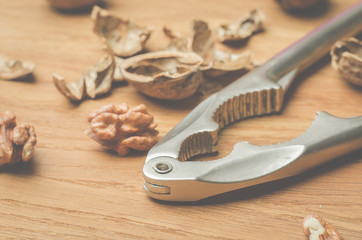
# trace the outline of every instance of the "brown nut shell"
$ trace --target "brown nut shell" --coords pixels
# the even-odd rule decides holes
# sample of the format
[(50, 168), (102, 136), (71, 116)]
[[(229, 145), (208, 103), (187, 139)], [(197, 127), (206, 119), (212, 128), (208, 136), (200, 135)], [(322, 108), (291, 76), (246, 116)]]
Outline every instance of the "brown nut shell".
[(91, 17), (94, 23), (93, 31), (100, 37), (110, 52), (120, 57), (128, 57), (134, 55), (139, 52), (143, 50), (145, 45), (151, 34), (152, 30), (147, 27), (141, 26), (128, 19), (120, 18), (112, 14), (108, 11), (101, 8), (95, 5), (93, 8)]
[(110, 91), (112, 83), (114, 76), (115, 64), (115, 60), (113, 56), (107, 55), (99, 60), (93, 67), (87, 70), (83, 73), (82, 77), (74, 81), (66, 82), (64, 78), (57, 74), (53, 74), (53, 80), (54, 84), (59, 91), (61, 93), (65, 96), (71, 100), (76, 101), (80, 101), (88, 97), (93, 99)]
[(94, 5), (95, 4), (98, 2), (100, 2), (100, 0), (48, 0), (49, 3), (54, 7), (58, 9), (65, 10), (70, 10), (77, 9)]
[(342, 40), (335, 43), (330, 52), (332, 57), (331, 61), (332, 67), (338, 71), (345, 80), (353, 84), (357, 85), (362, 86), (362, 42), (355, 38), (347, 38), (349, 39)]
[(9, 80), (11, 80), (23, 77), (30, 74), (34, 71), (35, 67), (35, 64), (31, 62), (27, 61), (14, 60), (4, 55), (0, 54), (0, 79)]
[(250, 37), (254, 33), (262, 29), (264, 20), (265, 20), (265, 16), (263, 12), (259, 9), (254, 9), (246, 15), (233, 23), (220, 25), (216, 30), (216, 35), (217, 39), (221, 42), (238, 41), (246, 39)]
[(308, 8), (320, 2), (325, 0), (276, 0), (284, 9), (288, 10), (299, 9), (303, 9)]
[(242, 53), (233, 53), (221, 50), (215, 47), (215, 45), (211, 31), (205, 21), (199, 20), (193, 20), (193, 35), (191, 39), (184, 38), (180, 33), (174, 32), (168, 28), (164, 28), (164, 32), (171, 40), (171, 42), (167, 49), (176, 51), (189, 52), (195, 52), (204, 59), (200, 69), (206, 75), (214, 77), (219, 76), (231, 71), (235, 71), (251, 67), (251, 51), (246, 51)]
[(124, 77), (129, 83), (139, 91), (149, 96), (160, 99), (166, 99), (175, 100), (187, 98), (195, 93), (201, 81), (201, 75), (198, 71), (203, 59), (197, 54), (190, 52), (166, 51), (158, 51), (139, 55), (129, 58), (122, 63), (121, 70)]

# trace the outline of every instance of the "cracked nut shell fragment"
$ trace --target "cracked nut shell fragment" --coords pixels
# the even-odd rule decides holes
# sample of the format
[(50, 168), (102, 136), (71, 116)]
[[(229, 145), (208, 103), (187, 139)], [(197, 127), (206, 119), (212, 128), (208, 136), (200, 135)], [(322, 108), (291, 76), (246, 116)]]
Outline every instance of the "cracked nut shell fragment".
[(36, 134), (33, 126), (27, 123), (24, 123), (17, 125), (16, 120), (16, 116), (11, 111), (7, 111), (0, 114), (0, 166), (8, 164), (13, 164), (22, 161), (26, 162), (29, 161), (34, 151), (34, 147), (37, 143)]
[(106, 56), (99, 61), (91, 68), (84, 72), (82, 77), (74, 81), (66, 82), (64, 78), (57, 74), (53, 74), (53, 81), (57, 89), (65, 96), (71, 100), (76, 101), (80, 101), (86, 98), (87, 96), (93, 99), (98, 96), (102, 95), (110, 91), (112, 83), (114, 77), (115, 63), (113, 56)]
[(305, 9), (311, 7), (319, 2), (325, 1), (323, 0), (276, 0), (284, 9), (288, 10), (301, 9)]
[(119, 105), (106, 105), (90, 113), (88, 120), (92, 126), (84, 133), (102, 145), (115, 151), (121, 156), (127, 155), (131, 148), (138, 151), (148, 151), (157, 141), (158, 130), (154, 129), (158, 126), (154, 122), (153, 116), (147, 112), (145, 105), (142, 104), (130, 109), (127, 104), (123, 103)]
[(350, 38), (336, 42), (332, 48), (330, 54), (331, 52), (332, 61), (331, 63), (333, 68), (337, 70), (345, 80), (353, 84), (357, 85), (362, 86), (362, 42), (355, 38)]
[(251, 67), (251, 52), (247, 51), (240, 53), (233, 53), (221, 50), (216, 48), (212, 33), (207, 23), (201, 20), (194, 20), (192, 25), (193, 33), (191, 40), (183, 37), (178, 33), (166, 28), (164, 30), (165, 34), (171, 39), (171, 42), (167, 49), (176, 51), (187, 52), (194, 52), (203, 58), (203, 62), (199, 69), (206, 75), (214, 77), (222, 75), (228, 72), (235, 71)]
[(338, 233), (334, 226), (329, 223), (325, 221), (320, 217), (316, 215), (309, 215), (304, 218), (303, 225), (303, 231), (307, 237), (311, 240), (343, 240), (342, 236)]
[(98, 2), (100, 2), (100, 0), (48, 0), (49, 3), (54, 7), (61, 10), (69, 10), (78, 9), (94, 5), (95, 4)]
[(263, 12), (259, 9), (254, 9), (249, 13), (235, 22), (228, 24), (223, 24), (219, 26), (216, 30), (216, 35), (217, 39), (221, 42), (238, 41), (246, 39), (250, 37), (254, 33), (262, 29), (265, 18)]
[(124, 19), (117, 17), (113, 15), (108, 11), (94, 5), (91, 17), (94, 21), (94, 25), (93, 29), (96, 34), (101, 37), (102, 41), (103, 41), (110, 52), (120, 57), (128, 57), (134, 55), (139, 52), (143, 50), (146, 43), (150, 36), (152, 31), (150, 28), (141, 26), (128, 19)]
[(233, 53), (224, 51), (216, 48), (212, 37), (211, 32), (206, 22), (200, 20), (196, 20), (193, 24), (194, 35), (192, 42), (192, 50), (200, 55), (204, 60), (201, 69), (206, 75), (216, 77), (224, 74), (228, 72), (234, 71), (246, 68), (250, 65), (251, 59), (251, 55), (250, 51), (246, 51), (242, 53)]
[(203, 60), (200, 56), (195, 53), (189, 52), (167, 51), (158, 51), (139, 55), (126, 59), (122, 64), (122, 73), (125, 79), (134, 87), (139, 91), (149, 96), (160, 99), (177, 100), (187, 98), (195, 93), (200, 83), (202, 75), (199, 71), (199, 68)]
[(11, 80), (23, 77), (30, 74), (34, 71), (35, 67), (35, 64), (31, 62), (27, 61), (14, 60), (4, 55), (0, 54), (0, 79), (9, 80)]

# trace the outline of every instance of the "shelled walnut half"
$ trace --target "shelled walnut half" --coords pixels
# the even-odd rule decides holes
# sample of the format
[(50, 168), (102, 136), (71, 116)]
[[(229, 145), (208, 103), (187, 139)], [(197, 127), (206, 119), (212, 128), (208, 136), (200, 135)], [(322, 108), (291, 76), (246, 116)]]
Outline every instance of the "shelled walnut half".
[(7, 164), (13, 164), (22, 161), (26, 162), (29, 161), (34, 151), (34, 147), (37, 143), (36, 134), (33, 126), (27, 123), (24, 123), (17, 125), (16, 120), (16, 116), (11, 111), (7, 111), (0, 114), (0, 166)]
[(353, 84), (357, 85), (362, 86), (362, 42), (355, 38), (349, 38), (344, 40), (336, 42), (331, 50), (332, 63), (332, 67), (338, 71), (345, 80)]
[(160, 99), (164, 99), (177, 100), (187, 98), (195, 93), (200, 83), (202, 75), (199, 71), (199, 68), (202, 62), (202, 58), (197, 54), (190, 52), (166, 51), (158, 51), (139, 55), (126, 59), (121, 65), (122, 74), (129, 83), (139, 91), (149, 96)]
[(303, 226), (303, 230), (305, 234), (309, 239), (310, 240), (343, 240), (342, 236), (338, 233), (336, 229), (329, 223), (323, 220), (323, 219), (316, 215), (309, 215), (304, 218)]
[(124, 103), (119, 105), (114, 105), (112, 104), (104, 106), (99, 109), (95, 110), (89, 115), (88, 120), (92, 126), (84, 133), (102, 145), (116, 151), (121, 156), (128, 154), (129, 150), (132, 149), (139, 151), (148, 151), (157, 141), (158, 130), (154, 129), (158, 126), (154, 122), (153, 116), (147, 112), (145, 105), (142, 104), (130, 109), (127, 104)]
[(94, 6), (92, 12), (91, 17), (94, 22), (94, 26), (93, 29), (96, 34), (101, 37), (102, 40), (111, 53), (116, 55), (120, 57), (128, 57), (134, 55), (139, 52), (143, 50), (146, 43), (150, 36), (152, 31), (151, 28), (141, 26), (128, 19), (123, 19), (115, 16), (108, 11), (101, 8), (97, 6)]
[(87, 96), (93, 99), (98, 96), (106, 93), (110, 91), (113, 79), (114, 79), (115, 61), (112, 56), (106, 56), (99, 61), (91, 68), (84, 72), (82, 77), (74, 81), (66, 82), (64, 78), (57, 74), (53, 74), (53, 81), (57, 89), (65, 96), (71, 100), (76, 101), (80, 101), (86, 98)]
[(34, 71), (35, 67), (35, 64), (31, 62), (27, 61), (14, 60), (4, 55), (0, 54), (0, 79), (9, 80), (11, 80), (23, 77), (30, 74)]

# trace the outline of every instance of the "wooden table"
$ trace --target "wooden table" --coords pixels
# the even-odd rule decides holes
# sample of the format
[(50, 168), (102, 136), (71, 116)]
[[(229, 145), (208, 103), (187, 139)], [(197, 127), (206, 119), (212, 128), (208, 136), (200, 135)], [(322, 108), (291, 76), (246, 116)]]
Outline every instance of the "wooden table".
[[(195, 203), (165, 203), (152, 200), (143, 192), (142, 168), (146, 153), (120, 157), (106, 150), (83, 133), (88, 127), (87, 117), (91, 110), (110, 103), (115, 104), (125, 102), (132, 106), (144, 103), (159, 125), (160, 136), (164, 136), (173, 127), (201, 100), (196, 96), (186, 100), (173, 102), (156, 100), (140, 94), (130, 86), (122, 84), (114, 86), (110, 95), (94, 100), (87, 100), (78, 105), (73, 104), (56, 90), (51, 77), (53, 73), (58, 73), (70, 80), (78, 78), (85, 69), (91, 66), (104, 54), (99, 39), (92, 31), (92, 24), (89, 11), (70, 13), (58, 12), (51, 8), (46, 0), (30, 1), (22, 0), (14, 1), (0, 0), (0, 52), (17, 59), (30, 60), (36, 63), (37, 67), (32, 77), (14, 81), (0, 81), (0, 112), (8, 110), (14, 111), (19, 122), (29, 122), (35, 125), (38, 138), (35, 154), (29, 163), (3, 168), (0, 172), (0, 239), (248, 239), (305, 239), (301, 226), (304, 216), (315, 212), (334, 225), (347, 240), (362, 239), (362, 151), (344, 157), (295, 178), (237, 191)], [(220, 23), (233, 21), (253, 8), (260, 7), (266, 15), (265, 30), (253, 36), (246, 45), (234, 51), (252, 50), (255, 61), (263, 62), (328, 19), (357, 2), (356, 0), (330, 0), (328, 4), (303, 14), (285, 13), (275, 1), (242, 1), (228, 0), (220, 1), (194, 0), (172, 1), (154, 0), (114, 1), (108, 0), (105, 7), (121, 16), (133, 18), (138, 23), (154, 27), (155, 31), (148, 43), (148, 48), (154, 51), (163, 47), (168, 43), (161, 31), (164, 24), (185, 34), (189, 33), (191, 21), (196, 18), (207, 20), (213, 29)], [(326, 57), (300, 76), (287, 97), (285, 107), (280, 114), (238, 122), (221, 132), (219, 157), (227, 155), (237, 141), (247, 141), (259, 145), (278, 143), (294, 138), (304, 132), (309, 126), (319, 109), (341, 117), (362, 115), (362, 91), (344, 82)]]

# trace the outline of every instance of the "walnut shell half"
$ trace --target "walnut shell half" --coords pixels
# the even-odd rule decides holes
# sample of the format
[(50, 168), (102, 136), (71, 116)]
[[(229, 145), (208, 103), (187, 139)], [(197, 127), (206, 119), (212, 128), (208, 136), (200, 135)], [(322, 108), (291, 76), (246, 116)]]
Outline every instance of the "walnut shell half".
[(9, 80), (20, 78), (32, 73), (33, 72), (35, 68), (35, 64), (31, 62), (25, 61), (14, 60), (4, 55), (0, 54), (0, 79)]
[(91, 68), (87, 70), (83, 73), (82, 77), (74, 81), (66, 82), (64, 78), (57, 74), (53, 74), (53, 81), (57, 89), (65, 96), (71, 100), (76, 101), (80, 101), (86, 98), (87, 96), (93, 99), (110, 91), (112, 83), (114, 76), (115, 64), (115, 60), (113, 56), (107, 55), (100, 60)]
[(332, 61), (331, 63), (333, 68), (337, 70), (342, 76), (345, 80), (353, 84), (357, 85), (362, 86), (362, 42), (355, 38), (349, 38), (335, 43), (331, 50)]
[(169, 50), (185, 52), (195, 52), (204, 59), (200, 69), (206, 75), (214, 77), (222, 75), (228, 72), (249, 68), (251, 65), (251, 52), (247, 51), (240, 53), (233, 53), (221, 50), (216, 48), (212, 33), (207, 23), (201, 20), (194, 20), (192, 24), (193, 32), (192, 38), (187, 39), (177, 32), (175, 32), (165, 27), (164, 30), (165, 34), (171, 39), (171, 42), (167, 49)]
[(93, 29), (96, 34), (99, 35), (106, 46), (112, 53), (120, 57), (128, 57), (134, 55), (139, 52), (143, 50), (146, 42), (150, 36), (152, 31), (150, 28), (141, 26), (128, 19), (124, 19), (117, 17), (113, 15), (108, 11), (101, 8), (97, 6), (94, 6), (92, 12), (91, 18), (93, 19), (94, 23), (94, 27)]
[(262, 29), (264, 20), (265, 20), (265, 16), (260, 9), (254, 9), (246, 15), (235, 22), (228, 24), (223, 24), (219, 26), (216, 30), (216, 35), (217, 39), (221, 42), (238, 41), (246, 39), (250, 37), (253, 33), (258, 31)]
[(190, 52), (166, 51), (158, 51), (139, 55), (126, 59), (121, 66), (121, 70), (124, 77), (129, 83), (139, 91), (149, 96), (160, 99), (166, 99), (175, 100), (187, 98), (195, 93), (200, 83), (202, 75), (199, 71), (199, 68), (203, 60), (200, 56), (195, 53)]
[(94, 5), (95, 4), (98, 2), (100, 2), (100, 0), (48, 0), (49, 3), (54, 7), (58, 9), (65, 10), (71, 10), (78, 9)]
[(312, 6), (320, 2), (325, 0), (276, 0), (283, 8), (287, 10), (302, 9), (310, 8)]

